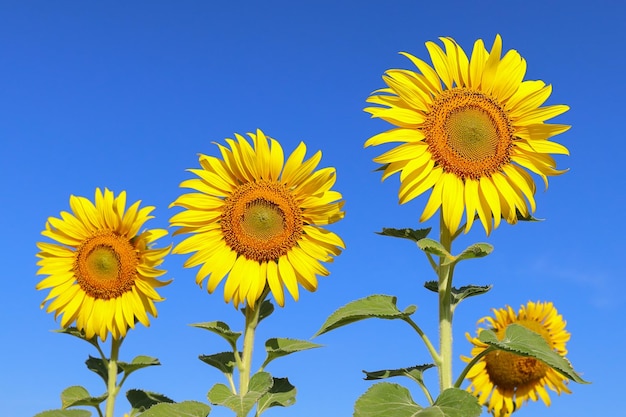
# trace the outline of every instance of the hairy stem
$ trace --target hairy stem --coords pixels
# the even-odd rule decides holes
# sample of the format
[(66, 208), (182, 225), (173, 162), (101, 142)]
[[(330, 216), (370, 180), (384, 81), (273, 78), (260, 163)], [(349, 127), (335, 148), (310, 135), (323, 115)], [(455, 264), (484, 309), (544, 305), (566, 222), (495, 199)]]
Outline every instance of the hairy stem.
[(111, 356), (107, 362), (108, 372), (107, 393), (108, 393), (105, 412), (105, 417), (114, 417), (115, 400), (120, 388), (117, 384), (119, 350), (123, 340), (123, 338), (118, 339), (112, 338), (111, 349)]
[[(440, 392), (452, 386), (452, 317), (451, 296), (452, 276), (453, 270), (449, 264), (443, 264), (445, 257), (440, 257), (438, 271), (439, 316), (440, 353), (439, 354), (441, 360), (439, 368), (440, 384)], [(452, 237), (444, 221), (442, 212), (440, 215), (440, 244), (451, 254)]]

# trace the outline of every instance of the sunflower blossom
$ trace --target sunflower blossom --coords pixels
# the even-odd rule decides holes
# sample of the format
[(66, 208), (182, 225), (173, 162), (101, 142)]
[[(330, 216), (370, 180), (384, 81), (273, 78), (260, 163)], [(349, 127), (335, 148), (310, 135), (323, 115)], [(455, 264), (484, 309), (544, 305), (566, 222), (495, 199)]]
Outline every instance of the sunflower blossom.
[(365, 111), (396, 126), (391, 130), (375, 135), (365, 142), (365, 147), (390, 143), (401, 143), (373, 160), (383, 165), (383, 179), (400, 172), (399, 200), (402, 205), (431, 189), (430, 195), (419, 221), (426, 221), (440, 209), (446, 226), (453, 234), (458, 230), (465, 210), (466, 216), (465, 233), (470, 230), (476, 217), (480, 220), (487, 234), (499, 226), (502, 217), (510, 224), (516, 223), (519, 216), (526, 218), (535, 211), (535, 183), (528, 171), (536, 173), (548, 187), (547, 177), (566, 172), (557, 169), (551, 154), (569, 154), (567, 148), (548, 139), (569, 129), (568, 125), (544, 123), (570, 109), (564, 105), (541, 106), (551, 94), (551, 86), (541, 81), (523, 81), (527, 63), (516, 50), (510, 50), (501, 58), (502, 42), (498, 34), (490, 51), (486, 50), (482, 40), (476, 41), (470, 58), (452, 38), (440, 38), (446, 51), (432, 41), (426, 44), (433, 66), (407, 53), (403, 53), (419, 70), (389, 69), (383, 78), (388, 87), (376, 91), (366, 100), (377, 106), (367, 107)]
[(172, 205), (187, 209), (171, 217), (170, 224), (182, 227), (174, 233), (192, 233), (173, 249), (173, 253), (184, 254), (195, 252), (185, 263), (185, 267), (200, 266), (195, 280), (200, 287), (208, 276), (207, 289), (211, 294), (225, 277), (224, 300), (237, 306), (245, 301), (252, 307), (268, 287), (279, 306), (284, 306), (284, 287), (296, 301), (299, 297), (298, 284), (311, 292), (317, 289), (317, 275), (327, 276), (329, 272), (320, 262), (331, 262), (345, 246), (340, 237), (320, 227), (337, 221), (344, 217), (342, 195), (331, 189), (336, 180), (334, 167), (315, 170), (321, 159), (320, 151), (305, 161), (306, 146), (301, 142), (285, 162), (282, 148), (276, 140), (267, 137), (258, 129), (256, 134), (249, 133), (252, 144), (243, 136), (235, 134), (236, 140), (226, 139), (227, 146), (217, 145), (222, 158), (204, 155), (198, 157), (201, 168), (188, 170), (198, 177), (184, 181), (180, 186), (196, 191), (179, 196)]
[[(566, 386), (567, 378), (541, 361), (534, 358), (520, 356), (512, 353), (497, 350), (487, 354), (473, 366), (466, 376), (471, 382), (467, 390), (477, 397), (480, 403), (485, 404), (495, 417), (507, 417), (529, 400), (536, 401), (540, 398), (548, 407), (551, 403), (547, 387), (558, 394), (571, 392)], [(566, 344), (571, 335), (565, 330), (566, 323), (551, 302), (529, 302), (516, 313), (509, 305), (503, 309), (493, 309), (494, 317), (485, 317), (478, 323), (487, 323), (501, 341), (504, 336), (506, 328), (509, 324), (515, 323), (523, 326), (541, 335), (546, 341), (560, 356), (567, 355)], [(473, 338), (467, 335), (468, 339), (474, 346), (471, 352), (472, 357), (476, 357), (489, 347), (477, 338)], [(472, 358), (462, 357), (465, 362), (470, 362)]]
[(85, 197), (70, 196), (70, 206), (73, 213), (61, 212), (61, 218), (50, 217), (42, 234), (57, 243), (38, 242), (39, 268), (37, 275), (49, 275), (37, 284), (37, 290), (51, 289), (41, 305), (42, 309), (48, 301), (47, 313), (55, 311), (55, 319), (62, 314), (61, 325), (64, 329), (74, 322), (78, 330), (83, 330), (87, 339), (97, 335), (104, 341), (109, 333), (116, 339), (124, 337), (129, 327), (133, 329), (137, 321), (149, 327), (148, 312), (155, 318), (157, 314), (154, 302), (163, 300), (154, 289), (171, 283), (156, 280), (166, 272), (157, 268), (171, 248), (153, 249), (151, 244), (168, 233), (164, 229), (140, 230), (143, 224), (152, 217), (150, 213), (155, 207), (140, 207), (140, 200), (126, 209), (126, 192), (121, 192), (116, 198), (110, 190), (95, 189), (95, 205)]

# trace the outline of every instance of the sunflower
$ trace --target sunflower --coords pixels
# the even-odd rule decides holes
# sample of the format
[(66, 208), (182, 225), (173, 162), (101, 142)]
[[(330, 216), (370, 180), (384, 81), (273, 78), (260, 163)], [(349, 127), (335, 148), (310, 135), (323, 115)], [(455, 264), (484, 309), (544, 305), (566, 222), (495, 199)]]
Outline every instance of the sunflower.
[(520, 215), (526, 218), (535, 211), (535, 184), (527, 170), (542, 177), (547, 188), (547, 177), (565, 172), (557, 169), (551, 154), (569, 154), (567, 148), (548, 139), (569, 129), (568, 125), (543, 123), (569, 109), (566, 105), (541, 106), (551, 94), (551, 86), (541, 81), (523, 81), (527, 64), (517, 51), (511, 49), (501, 58), (502, 42), (498, 34), (489, 53), (481, 40), (476, 41), (470, 59), (452, 38), (440, 38), (446, 50), (431, 41), (426, 43), (434, 67), (407, 53), (401, 53), (417, 67), (419, 72), (397, 69), (388, 70), (383, 78), (388, 87), (375, 91), (366, 101), (380, 106), (367, 107), (365, 111), (396, 126), (391, 130), (375, 135), (365, 142), (365, 147), (395, 142), (401, 144), (375, 158), (375, 162), (383, 164), (383, 180), (400, 171), (399, 202), (403, 204), (432, 189), (420, 221), (427, 221), (440, 207), (446, 227), (453, 233), (457, 231), (465, 210), (467, 218), (465, 232), (470, 230), (477, 214), (487, 234), (500, 225), (501, 218), (514, 225)]
[[(519, 356), (512, 353), (497, 350), (487, 354), (468, 371), (467, 377), (471, 382), (467, 390), (476, 395), (481, 403), (486, 405), (495, 417), (506, 417), (530, 399), (535, 401), (540, 397), (546, 405), (551, 405), (547, 387), (559, 394), (571, 392), (564, 383), (568, 380), (557, 371), (535, 358)], [(493, 309), (494, 317), (485, 317), (478, 322), (486, 322), (501, 341), (504, 336), (506, 328), (509, 324), (515, 323), (523, 326), (541, 335), (554, 350), (563, 357), (567, 354), (566, 343), (571, 336), (565, 329), (566, 323), (551, 302), (528, 302), (527, 306), (521, 306), (517, 315), (509, 305), (503, 309)], [(473, 358), (489, 347), (477, 338), (467, 337), (474, 346), (471, 352)], [(466, 362), (470, 362), (471, 358), (461, 357)]]
[(55, 311), (55, 319), (62, 313), (61, 326), (65, 328), (75, 321), (77, 329), (82, 330), (88, 339), (97, 334), (104, 342), (109, 332), (115, 340), (124, 337), (129, 327), (134, 328), (136, 320), (149, 327), (148, 311), (155, 318), (157, 314), (154, 302), (163, 300), (154, 289), (170, 283), (156, 280), (166, 272), (157, 269), (171, 248), (157, 249), (150, 248), (153, 242), (167, 234), (167, 230), (159, 229), (139, 231), (143, 224), (152, 217), (150, 213), (155, 207), (139, 208), (140, 200), (125, 210), (126, 192), (121, 192), (116, 198), (110, 190), (95, 189), (95, 205), (85, 197), (70, 196), (70, 206), (74, 214), (61, 211), (61, 218), (50, 217), (42, 234), (58, 243), (38, 242), (39, 275), (49, 275), (35, 286), (39, 290), (52, 288), (40, 307), (49, 302), (47, 312)]
[(321, 157), (320, 151), (305, 161), (306, 146), (301, 142), (285, 162), (280, 144), (257, 129), (256, 134), (249, 133), (252, 143), (236, 133), (236, 140), (226, 139), (227, 147), (218, 144), (222, 158), (200, 155), (199, 160), (201, 168), (188, 170), (199, 177), (181, 182), (181, 187), (198, 191), (181, 195), (172, 205), (187, 209), (171, 217), (171, 225), (182, 227), (174, 233), (193, 233), (174, 248), (173, 253), (184, 254), (195, 252), (185, 263), (185, 267), (200, 266), (195, 280), (200, 286), (208, 276), (207, 289), (211, 294), (225, 277), (224, 300), (237, 306), (246, 301), (252, 307), (268, 287), (280, 307), (284, 305), (284, 286), (296, 301), (299, 297), (298, 283), (311, 292), (317, 289), (317, 275), (327, 276), (330, 272), (319, 262), (331, 262), (345, 246), (339, 236), (318, 226), (333, 223), (343, 218), (341, 194), (330, 189), (335, 182), (335, 168), (325, 168), (315, 171)]

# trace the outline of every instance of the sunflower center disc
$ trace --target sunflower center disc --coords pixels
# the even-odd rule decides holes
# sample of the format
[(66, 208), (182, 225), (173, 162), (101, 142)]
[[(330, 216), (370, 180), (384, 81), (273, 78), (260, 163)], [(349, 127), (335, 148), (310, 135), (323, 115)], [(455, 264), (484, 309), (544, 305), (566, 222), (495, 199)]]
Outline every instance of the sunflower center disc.
[(303, 223), (301, 210), (290, 193), (282, 184), (266, 181), (261, 181), (240, 185), (226, 200), (224, 210), (221, 217), (221, 226), (226, 244), (239, 254), (249, 259), (261, 262), (276, 260), (285, 254), (296, 245), (303, 232)]
[[(505, 389), (513, 389), (522, 387), (526, 385), (535, 383), (545, 376), (549, 368), (546, 364), (534, 358), (521, 356), (508, 352), (497, 350), (487, 354), (485, 359), (486, 365), (486, 370), (489, 375), (491, 381), (496, 385)], [(540, 323), (533, 320), (518, 320), (516, 323), (538, 333), (550, 344), (549, 333)], [(501, 329), (496, 333), (499, 340), (503, 340), (505, 333), (505, 329)]]
[(136, 250), (127, 239), (112, 232), (108, 231), (86, 239), (77, 250), (73, 269), (78, 283), (85, 292), (94, 298), (101, 299), (108, 299), (115, 298), (128, 291), (132, 290), (136, 273), (136, 268), (139, 262)]
[(513, 144), (513, 129), (507, 114), (495, 100), (482, 93), (461, 88), (445, 91), (435, 100), (424, 124), (424, 131), (430, 152), (437, 163), (447, 171), (457, 174), (461, 178), (479, 179), (484, 176), (488, 176), (498, 171), (500, 167), (510, 162), (510, 154)]

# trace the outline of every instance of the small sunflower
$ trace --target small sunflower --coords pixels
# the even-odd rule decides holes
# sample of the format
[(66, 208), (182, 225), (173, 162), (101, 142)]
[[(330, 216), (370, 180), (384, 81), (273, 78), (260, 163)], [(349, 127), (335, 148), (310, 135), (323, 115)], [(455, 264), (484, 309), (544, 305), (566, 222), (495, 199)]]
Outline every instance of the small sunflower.
[[(468, 371), (467, 377), (471, 382), (467, 390), (478, 397), (480, 403), (485, 404), (495, 417), (506, 417), (530, 399), (535, 401), (540, 397), (546, 405), (551, 405), (547, 387), (559, 394), (571, 392), (564, 383), (568, 380), (557, 371), (535, 358), (525, 357), (498, 350), (487, 354)], [(486, 322), (501, 341), (504, 336), (506, 327), (513, 323), (523, 326), (541, 335), (554, 350), (563, 357), (567, 354), (566, 343), (570, 338), (570, 334), (565, 330), (566, 323), (551, 302), (531, 302), (521, 307), (517, 315), (509, 305), (503, 309), (493, 309), (494, 317), (485, 317), (478, 322)], [(471, 352), (473, 358), (489, 347), (477, 338), (472, 338), (467, 334), (468, 339), (474, 346)], [(470, 362), (471, 358), (461, 357), (466, 362)]]
[(200, 286), (208, 276), (207, 289), (211, 294), (227, 275), (224, 289), (224, 300), (237, 306), (247, 301), (252, 307), (268, 286), (280, 307), (284, 305), (284, 286), (296, 301), (299, 297), (298, 283), (311, 292), (317, 289), (317, 275), (327, 276), (329, 272), (320, 262), (331, 262), (345, 246), (340, 237), (320, 227), (337, 221), (344, 217), (342, 195), (331, 189), (336, 180), (334, 167), (315, 170), (322, 156), (320, 151), (305, 161), (306, 146), (301, 142), (284, 163), (283, 149), (276, 140), (267, 137), (258, 129), (256, 134), (249, 133), (252, 145), (242, 135), (235, 134), (236, 140), (226, 139), (227, 147), (218, 144), (222, 158), (200, 155), (199, 160), (201, 168), (188, 170), (199, 177), (184, 181), (180, 186), (197, 192), (181, 195), (172, 205), (187, 209), (171, 217), (171, 226), (181, 226), (175, 233), (194, 233), (174, 248), (173, 253), (184, 254), (195, 252), (185, 263), (185, 268), (201, 265), (195, 280)]
[(403, 204), (432, 189), (432, 191), (419, 221), (427, 221), (440, 207), (446, 227), (453, 233), (457, 231), (465, 211), (467, 217), (465, 232), (469, 231), (477, 214), (487, 234), (500, 225), (501, 218), (514, 225), (519, 215), (526, 217), (535, 211), (535, 184), (528, 170), (542, 177), (547, 188), (547, 177), (565, 172), (556, 169), (556, 164), (550, 154), (569, 154), (567, 148), (548, 139), (569, 129), (568, 125), (543, 123), (569, 109), (566, 105), (541, 106), (551, 94), (551, 86), (541, 81), (523, 81), (527, 64), (517, 51), (510, 50), (501, 58), (502, 42), (498, 34), (489, 53), (481, 40), (476, 41), (470, 58), (452, 38), (440, 38), (446, 50), (431, 41), (426, 43), (434, 68), (412, 55), (403, 53), (420, 71), (389, 69), (383, 78), (388, 87), (376, 91), (366, 100), (378, 107), (367, 107), (365, 111), (398, 127), (376, 135), (366, 141), (365, 147), (396, 142), (401, 144), (375, 158), (375, 162), (383, 164), (383, 180), (400, 171), (399, 202)]
[(164, 229), (140, 230), (143, 224), (152, 217), (150, 213), (155, 207), (139, 208), (140, 200), (126, 210), (126, 192), (122, 192), (116, 197), (106, 188), (103, 194), (99, 188), (95, 191), (95, 205), (85, 197), (70, 196), (70, 206), (74, 214), (61, 211), (61, 218), (50, 217), (42, 234), (58, 243), (38, 242), (39, 275), (49, 275), (35, 286), (39, 290), (52, 288), (40, 307), (49, 302), (47, 312), (55, 311), (55, 319), (62, 313), (61, 326), (65, 328), (75, 321), (77, 329), (84, 331), (87, 338), (97, 335), (104, 341), (110, 332), (114, 339), (125, 337), (128, 327), (134, 328), (136, 320), (149, 327), (148, 311), (155, 318), (157, 314), (154, 302), (163, 300), (154, 289), (171, 283), (156, 280), (166, 272), (157, 269), (171, 248), (151, 249), (152, 242), (168, 234)]

